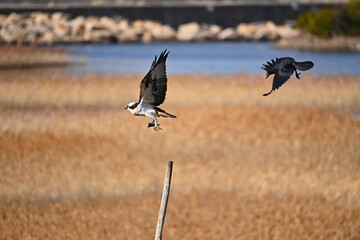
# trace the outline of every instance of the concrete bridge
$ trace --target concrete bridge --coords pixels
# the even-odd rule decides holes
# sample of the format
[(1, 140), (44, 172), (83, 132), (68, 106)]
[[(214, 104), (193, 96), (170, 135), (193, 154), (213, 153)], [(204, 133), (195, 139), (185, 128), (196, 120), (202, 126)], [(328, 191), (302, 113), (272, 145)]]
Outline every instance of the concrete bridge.
[(39, 0), (27, 1), (27, 4), (21, 4), (22, 0), (15, 1), (11, 0), (2, 0), (0, 6), (0, 14), (8, 14), (12, 12), (29, 12), (33, 11), (54, 12), (59, 11), (67, 13), (73, 16), (82, 15), (87, 16), (91, 15), (98, 16), (113, 16), (120, 15), (130, 20), (141, 19), (149, 19), (158, 21), (176, 27), (181, 24), (189, 22), (209, 23), (219, 25), (223, 27), (235, 26), (240, 23), (271, 21), (277, 24), (294, 21), (300, 15), (309, 10), (316, 10), (326, 6), (332, 6), (341, 4), (345, 1), (310, 1), (300, 0), (296, 1), (282, 0), (257, 0), (251, 1), (247, 0), (213, 1), (188, 0), (176, 1), (163, 1), (113, 0), (91, 1), (80, 0), (74, 1), (66, 0), (62, 1), (58, 0), (53, 1), (43, 0)]

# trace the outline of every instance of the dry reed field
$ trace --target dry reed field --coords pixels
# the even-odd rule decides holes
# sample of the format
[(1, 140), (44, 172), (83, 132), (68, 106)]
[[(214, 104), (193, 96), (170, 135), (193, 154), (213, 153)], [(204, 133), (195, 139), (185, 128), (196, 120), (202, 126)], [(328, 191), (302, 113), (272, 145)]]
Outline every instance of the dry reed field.
[(30, 47), (22, 46), (15, 46), (11, 45), (1, 46), (0, 44), (0, 68), (5, 69), (19, 68), (40, 67), (58, 66), (71, 64), (72, 63), (79, 62), (79, 60), (71, 59), (65, 49), (53, 47), (54, 48), (45, 48), (34, 46)]
[(300, 81), (292, 77), (284, 86), (267, 97), (261, 96), (271, 88), (271, 80), (264, 80), (262, 76), (245, 74), (231, 75), (190, 75), (169, 75), (167, 99), (162, 107), (179, 118), (159, 120), (163, 131), (155, 132), (146, 126), (150, 119), (135, 117), (124, 109), (127, 103), (138, 99), (140, 75), (93, 75), (63, 78), (58, 76), (38, 77), (24, 76), (0, 78), (0, 239), (150, 239), (154, 237), (166, 163), (170, 160), (174, 161), (173, 178), (163, 235), (165, 239), (360, 239), (360, 75), (313, 76), (305, 73)]

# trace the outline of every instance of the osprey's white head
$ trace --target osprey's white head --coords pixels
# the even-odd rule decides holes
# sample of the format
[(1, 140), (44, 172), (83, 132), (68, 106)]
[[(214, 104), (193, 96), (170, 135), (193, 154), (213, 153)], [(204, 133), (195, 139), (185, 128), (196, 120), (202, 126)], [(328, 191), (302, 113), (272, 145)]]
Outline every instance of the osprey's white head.
[(131, 102), (130, 103), (129, 102), (125, 108), (126, 109), (130, 111), (131, 113), (135, 115), (137, 113), (137, 109), (136, 108), (138, 104), (139, 103)]

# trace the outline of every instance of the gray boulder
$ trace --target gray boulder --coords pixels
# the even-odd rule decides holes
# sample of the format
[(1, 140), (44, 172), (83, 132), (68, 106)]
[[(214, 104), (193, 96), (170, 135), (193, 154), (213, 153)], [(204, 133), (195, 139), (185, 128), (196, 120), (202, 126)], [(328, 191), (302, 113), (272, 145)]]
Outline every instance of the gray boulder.
[(237, 26), (236, 31), (238, 35), (238, 37), (243, 39), (248, 40), (252, 39), (256, 31), (256, 26), (253, 24), (246, 24), (242, 23)]
[(117, 23), (114, 19), (104, 16), (106, 17), (101, 17), (99, 21), (95, 26), (95, 27), (105, 29), (103, 30), (108, 30), (112, 32), (116, 32), (118, 27)]
[(85, 23), (88, 21), (85, 21), (85, 17), (83, 16), (79, 16), (69, 21), (69, 24), (71, 35), (75, 36), (78, 35), (83, 34), (85, 30)]
[(134, 29), (130, 28), (127, 29), (118, 33), (116, 37), (118, 42), (130, 42), (139, 41), (139, 38), (138, 31)]
[(172, 40), (176, 38), (175, 37), (176, 33), (174, 29), (168, 25), (161, 25), (161, 24), (156, 27), (150, 30), (151, 31), (151, 35), (153, 36), (155, 40), (166, 41)]
[(3, 24), (0, 31), (0, 35), (4, 42), (5, 41), (7, 43), (17, 43), (19, 44), (23, 42), (26, 42), (26, 30), (16, 24), (10, 23), (8, 24)]
[(129, 24), (128, 20), (124, 19), (121, 19), (117, 24), (117, 29), (115, 29), (119, 32), (120, 31), (124, 31), (128, 29), (129, 28)]
[(237, 35), (236, 31), (232, 28), (227, 28), (223, 30), (218, 34), (218, 40), (225, 41), (233, 40), (237, 39)]
[(196, 37), (200, 30), (200, 26), (199, 24), (195, 22), (190, 22), (192, 23), (183, 24), (178, 27), (178, 30), (176, 34), (176, 39), (180, 41), (192, 41), (196, 40)]

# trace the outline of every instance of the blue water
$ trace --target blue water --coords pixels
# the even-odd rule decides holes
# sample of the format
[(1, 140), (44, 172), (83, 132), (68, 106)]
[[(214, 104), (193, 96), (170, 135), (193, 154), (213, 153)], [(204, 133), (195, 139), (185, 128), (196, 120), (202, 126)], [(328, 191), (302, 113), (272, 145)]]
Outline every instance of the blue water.
[(360, 73), (360, 53), (306, 52), (301, 51), (272, 49), (270, 43), (258, 42), (212, 42), (208, 43), (153, 43), (149, 44), (137, 43), (120, 44), (98, 45), (88, 45), (72, 46), (68, 47), (74, 55), (80, 55), (85, 57), (87, 64), (71, 68), (78, 73), (99, 73), (101, 74), (114, 73), (120, 74), (125, 73), (146, 73), (150, 67), (155, 55), (159, 55), (166, 47), (170, 52), (167, 62), (167, 70), (168, 74), (190, 73), (197, 72), (214, 74), (251, 73), (262, 73), (261, 65), (271, 59), (277, 57), (291, 56), (298, 61), (312, 60), (315, 64), (314, 68), (309, 71), (314, 74), (337, 74), (342, 73), (353, 74)]

